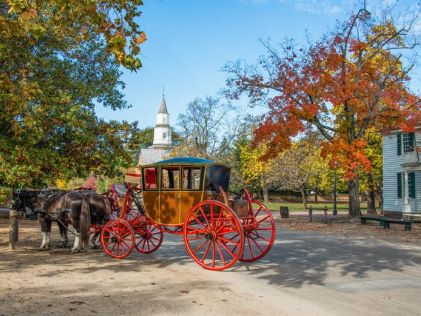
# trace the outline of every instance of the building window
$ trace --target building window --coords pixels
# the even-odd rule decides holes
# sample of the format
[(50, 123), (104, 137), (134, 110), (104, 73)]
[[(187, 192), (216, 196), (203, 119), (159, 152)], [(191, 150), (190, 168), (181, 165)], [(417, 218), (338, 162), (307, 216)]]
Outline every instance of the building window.
[(403, 151), (406, 152), (412, 152), (414, 151), (415, 135), (414, 133), (407, 133), (403, 134)]
[(408, 185), (409, 197), (412, 198), (416, 198), (415, 178), (415, 172), (410, 172), (412, 173), (408, 173)]
[(165, 133), (163, 133), (163, 139), (166, 139), (167, 134)]
[(403, 193), (403, 174), (401, 173), (397, 173), (397, 195), (398, 199), (402, 199)]

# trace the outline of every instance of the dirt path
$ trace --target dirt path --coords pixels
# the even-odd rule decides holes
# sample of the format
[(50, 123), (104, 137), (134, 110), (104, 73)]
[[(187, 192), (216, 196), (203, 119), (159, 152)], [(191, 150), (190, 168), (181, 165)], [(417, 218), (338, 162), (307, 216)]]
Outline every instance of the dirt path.
[(166, 235), (162, 248), (150, 256), (135, 254), (124, 260), (113, 260), (100, 251), (71, 255), (68, 250), (38, 251), (39, 241), (39, 232), (34, 222), (23, 222), (20, 249), (13, 252), (6, 248), (6, 227), (2, 221), (0, 229), (0, 315), (61, 315), (65, 314), (84, 315), (96, 314), (115, 315), (271, 315), (352, 315), (359, 313), (366, 315), (387, 314), (418, 314), (421, 307), (419, 296), (421, 289), (421, 247), (383, 242), (355, 237), (338, 237), (310, 232), (279, 231), (275, 246), (267, 257), (254, 264), (237, 264), (227, 272), (210, 272), (198, 267), (186, 253), (181, 238)]

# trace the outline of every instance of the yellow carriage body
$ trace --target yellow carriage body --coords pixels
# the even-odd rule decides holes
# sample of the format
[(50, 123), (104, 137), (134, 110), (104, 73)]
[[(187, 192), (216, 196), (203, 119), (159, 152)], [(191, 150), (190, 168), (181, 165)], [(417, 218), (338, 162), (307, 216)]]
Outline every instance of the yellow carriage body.
[(174, 158), (158, 162), (153, 164), (142, 166), (142, 178), (143, 200), (146, 213), (151, 219), (160, 224), (177, 226), (182, 225), (190, 209), (195, 205), (206, 199), (211, 198), (218, 190), (221, 185), (226, 192), (229, 187), (230, 170), (227, 166), (204, 159), (186, 157), (188, 158)]

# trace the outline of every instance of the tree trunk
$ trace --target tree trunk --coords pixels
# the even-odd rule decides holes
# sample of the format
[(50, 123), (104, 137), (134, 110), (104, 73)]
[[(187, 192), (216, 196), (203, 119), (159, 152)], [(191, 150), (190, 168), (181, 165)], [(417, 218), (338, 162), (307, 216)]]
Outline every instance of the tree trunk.
[(318, 188), (315, 188), (315, 197), (314, 195), (315, 202), (318, 202)]
[(334, 173), (334, 179), (333, 196), (333, 215), (337, 215), (337, 173), (335, 168)]
[(360, 203), (359, 198), (359, 192), (358, 175), (355, 175), (354, 179), (348, 180), (349, 200), (349, 215), (352, 217), (362, 216), (361, 215)]
[(300, 190), (302, 198), (302, 201), (304, 209), (307, 209), (307, 205), (306, 196), (305, 188), (303, 187), (301, 187)]
[(375, 199), (375, 188), (374, 183), (373, 176), (371, 172), (369, 172), (367, 176), (368, 176), (368, 183), (367, 202), (367, 213), (370, 214), (376, 214)]
[(378, 202), (378, 206), (381, 213), (383, 213), (383, 199), (382, 188), (378, 186), (376, 188), (376, 194)]
[(264, 203), (268, 203), (269, 202), (269, 198), (268, 189), (267, 187), (263, 187), (262, 191), (263, 195), (263, 199)]

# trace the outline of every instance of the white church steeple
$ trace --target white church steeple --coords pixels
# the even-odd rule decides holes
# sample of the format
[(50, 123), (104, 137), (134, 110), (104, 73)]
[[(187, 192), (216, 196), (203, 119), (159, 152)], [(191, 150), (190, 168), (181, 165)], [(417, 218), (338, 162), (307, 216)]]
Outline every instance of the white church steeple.
[(163, 94), (159, 110), (157, 116), (156, 121), (156, 125), (154, 129), (154, 134), (153, 147), (172, 147), (171, 129), (169, 123), (169, 114), (167, 108), (164, 94)]

